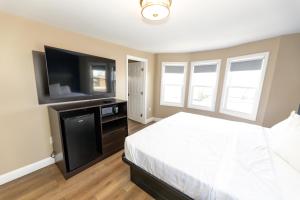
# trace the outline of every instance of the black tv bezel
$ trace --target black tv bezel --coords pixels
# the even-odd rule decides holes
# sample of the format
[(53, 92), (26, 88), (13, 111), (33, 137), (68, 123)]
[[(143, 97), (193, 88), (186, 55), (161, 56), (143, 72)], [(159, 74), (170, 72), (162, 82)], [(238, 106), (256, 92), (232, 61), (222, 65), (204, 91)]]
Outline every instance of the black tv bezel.
[(58, 103), (74, 101), (89, 100), (95, 100), (109, 98), (115, 98), (116, 96), (116, 83), (113, 87), (113, 91), (109, 93), (104, 93), (95, 95), (87, 96), (69, 97), (55, 98), (51, 98), (49, 88), (49, 77), (48, 66), (47, 62), (46, 49), (51, 49), (67, 53), (78, 55), (91, 57), (92, 58), (105, 60), (112, 61), (115, 63), (115, 72), (116, 70), (116, 60), (102, 57), (97, 56), (79, 52), (63, 49), (46, 45), (44, 45), (45, 57), (45, 61), (46, 75), (48, 91), (48, 102), (46, 103)]

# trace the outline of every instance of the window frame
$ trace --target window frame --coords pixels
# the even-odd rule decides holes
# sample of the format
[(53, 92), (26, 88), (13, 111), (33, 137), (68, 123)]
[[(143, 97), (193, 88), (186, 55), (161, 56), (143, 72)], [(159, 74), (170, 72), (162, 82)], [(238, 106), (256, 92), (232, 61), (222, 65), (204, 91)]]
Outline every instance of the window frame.
[[(186, 78), (188, 62), (162, 62), (161, 67), (161, 75), (160, 92), (160, 105), (165, 106), (182, 107), (184, 107), (185, 103), (185, 98), (186, 82), (187, 76)], [(167, 102), (164, 101), (164, 81), (165, 67), (168, 66), (183, 66), (184, 68), (184, 77), (182, 90), (181, 103), (177, 103)]]
[[(215, 60), (211, 60), (195, 61), (191, 62), (191, 66), (189, 83), (189, 87), (188, 104), (188, 108), (196, 109), (201, 110), (209, 111), (214, 112), (216, 109), (216, 104), (218, 89), (219, 85), (218, 87), (220, 75), (220, 73), (221, 59), (217, 59)], [(214, 89), (213, 93), (212, 102), (213, 106), (211, 107), (195, 105), (192, 104), (192, 83), (194, 71), (194, 67), (198, 65), (208, 65), (211, 64), (215, 64), (217, 65), (216, 72), (216, 80)]]
[[(269, 52), (262, 52), (264, 53), (259, 53), (246, 55), (242, 56), (228, 58), (227, 61), (224, 79), (223, 84), (222, 96), (221, 99), (220, 108), (219, 112), (225, 114), (232, 116), (241, 118), (253, 121), (256, 121), (257, 117), (258, 110), (261, 99), (263, 87), (266, 76), (266, 72), (268, 64), (269, 56)], [(227, 84), (229, 73), (230, 73), (231, 63), (235, 62), (256, 60), (259, 59), (263, 59), (262, 64), (261, 77), (254, 104), (253, 109), (251, 114), (226, 109), (225, 106), (227, 102), (228, 88)]]

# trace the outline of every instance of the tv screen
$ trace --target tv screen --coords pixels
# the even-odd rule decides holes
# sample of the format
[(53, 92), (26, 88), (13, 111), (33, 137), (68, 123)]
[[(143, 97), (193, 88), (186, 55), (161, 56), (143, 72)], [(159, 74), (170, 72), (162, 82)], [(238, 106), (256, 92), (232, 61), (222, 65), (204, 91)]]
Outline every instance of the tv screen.
[(116, 82), (115, 77), (115, 60), (108, 59), (66, 50), (45, 46), (46, 63), (47, 67), (48, 82), (50, 98), (53, 99), (78, 100), (102, 98), (115, 97), (115, 91)]

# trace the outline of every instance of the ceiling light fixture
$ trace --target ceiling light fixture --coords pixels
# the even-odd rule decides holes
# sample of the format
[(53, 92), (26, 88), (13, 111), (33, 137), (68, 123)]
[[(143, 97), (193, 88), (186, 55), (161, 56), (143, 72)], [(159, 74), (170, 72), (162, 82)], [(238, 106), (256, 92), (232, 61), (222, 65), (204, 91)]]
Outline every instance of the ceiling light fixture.
[(141, 12), (143, 17), (147, 19), (157, 21), (157, 20), (161, 20), (165, 18), (169, 15), (170, 11), (170, 7), (172, 3), (172, 0), (140, 0), (140, 4), (142, 8), (142, 10)]

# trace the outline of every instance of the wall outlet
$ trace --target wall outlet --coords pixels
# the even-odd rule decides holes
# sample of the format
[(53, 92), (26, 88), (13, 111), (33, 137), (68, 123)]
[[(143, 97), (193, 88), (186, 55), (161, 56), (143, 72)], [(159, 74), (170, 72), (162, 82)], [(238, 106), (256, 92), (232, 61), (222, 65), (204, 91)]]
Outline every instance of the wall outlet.
[(52, 145), (53, 144), (53, 140), (51, 135), (49, 139), (50, 145)]

